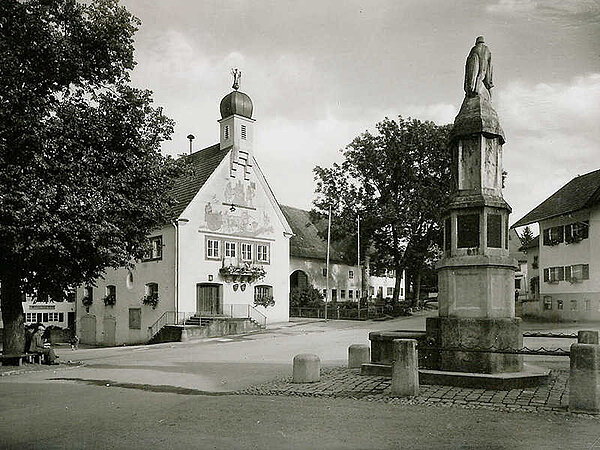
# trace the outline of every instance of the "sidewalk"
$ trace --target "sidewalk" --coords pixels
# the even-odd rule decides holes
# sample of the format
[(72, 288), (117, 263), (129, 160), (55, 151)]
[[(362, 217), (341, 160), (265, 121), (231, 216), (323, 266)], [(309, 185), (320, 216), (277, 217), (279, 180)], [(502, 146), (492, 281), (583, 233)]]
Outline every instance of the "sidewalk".
[[(538, 412), (549, 411), (568, 414), (569, 374), (568, 370), (552, 370), (548, 385), (540, 387), (508, 390), (487, 390), (434, 385), (421, 385), (419, 396), (410, 398), (395, 398), (390, 396), (391, 378), (359, 375), (360, 370), (338, 367), (321, 369), (321, 382), (302, 384), (291, 383), (291, 378), (282, 379), (256, 386), (252, 386), (237, 393), (240, 394), (276, 396), (345, 398), (366, 400), (370, 402), (383, 402), (392, 404), (457, 407), (503, 411)], [(588, 415), (599, 420), (600, 416)]]

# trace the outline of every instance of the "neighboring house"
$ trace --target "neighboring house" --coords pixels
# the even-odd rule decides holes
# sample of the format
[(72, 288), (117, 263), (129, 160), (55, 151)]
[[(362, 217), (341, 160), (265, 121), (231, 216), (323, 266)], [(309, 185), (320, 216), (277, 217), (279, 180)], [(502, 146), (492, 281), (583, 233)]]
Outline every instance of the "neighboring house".
[[(95, 287), (79, 287), (77, 297), (77, 328), (82, 343), (115, 345), (147, 342), (165, 324), (178, 323), (190, 316), (223, 316), (240, 317), (264, 315), (269, 323), (289, 321), (289, 239), (292, 232), (254, 156), (253, 140), (254, 134), (253, 104), (247, 95), (236, 90), (224, 97), (220, 105), (220, 142), (188, 156), (194, 175), (177, 180), (174, 192), (177, 203), (174, 209), (172, 223), (166, 224), (149, 235), (151, 250), (142, 261), (137, 262), (134, 269), (107, 270), (104, 278), (97, 280)], [(255, 298), (273, 298), (276, 304), (269, 307), (253, 307)]]
[[(40, 323), (47, 327), (51, 325), (62, 328), (71, 328), (75, 323), (75, 300), (74, 296), (62, 301), (54, 301), (50, 299), (38, 300), (32, 296), (26, 296), (25, 300), (22, 304), (23, 308), (25, 324)], [(0, 310), (0, 328), (3, 328), (2, 315)]]
[[(515, 228), (538, 222), (540, 231), (538, 263), (539, 267), (539, 300), (536, 315), (551, 320), (600, 320), (600, 169), (587, 174), (576, 177), (513, 225)], [(532, 252), (532, 258), (537, 256)]]
[(528, 291), (529, 287), (528, 282), (528, 277), (527, 254), (521, 250), (522, 245), (521, 240), (515, 229), (514, 228), (509, 231), (508, 239), (509, 237), (509, 255), (517, 261), (518, 268), (515, 274), (515, 283), (514, 287), (515, 291), (515, 299), (517, 299), (517, 293), (519, 301), (527, 298)]
[[(370, 275), (368, 278), (368, 296), (371, 298), (392, 298), (393, 296), (396, 281), (395, 272), (396, 271), (390, 270), (380, 276)], [(400, 282), (400, 290), (398, 299), (401, 301), (405, 300), (405, 277), (403, 276)]]
[[(327, 226), (326, 220), (321, 223), (315, 223), (312, 219), (309, 211), (287, 206), (281, 205), (284, 214), (294, 234), (290, 241), (290, 257), (289, 266), (290, 288), (304, 288), (310, 285), (319, 290), (325, 299), (327, 286), (327, 241), (319, 236), (319, 226)], [(360, 266), (346, 263), (342, 254), (334, 245), (330, 245), (329, 290), (328, 301), (358, 301), (362, 295), (362, 271)]]

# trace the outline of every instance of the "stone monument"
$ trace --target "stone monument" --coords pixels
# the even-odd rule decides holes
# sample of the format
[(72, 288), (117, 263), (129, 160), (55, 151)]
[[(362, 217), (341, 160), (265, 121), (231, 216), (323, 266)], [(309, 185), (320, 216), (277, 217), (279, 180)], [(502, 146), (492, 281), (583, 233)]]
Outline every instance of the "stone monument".
[[(465, 97), (452, 129), (451, 138), (453, 190), (450, 204), (444, 216), (444, 256), (438, 263), (439, 316), (427, 319), (427, 337), (439, 347), (491, 349), (522, 348), (522, 334), (520, 328), (520, 318), (515, 318), (514, 282), (515, 260), (509, 256), (508, 241), (508, 220), (511, 209), (502, 196), (503, 181), (502, 152), (505, 136), (491, 102), (492, 76), (491, 52), (479, 36), (466, 61), (464, 85)], [(477, 352), (441, 351), (430, 361), (429, 366), (444, 371), (486, 373), (518, 372), (522, 370), (522, 357), (518, 355)]]

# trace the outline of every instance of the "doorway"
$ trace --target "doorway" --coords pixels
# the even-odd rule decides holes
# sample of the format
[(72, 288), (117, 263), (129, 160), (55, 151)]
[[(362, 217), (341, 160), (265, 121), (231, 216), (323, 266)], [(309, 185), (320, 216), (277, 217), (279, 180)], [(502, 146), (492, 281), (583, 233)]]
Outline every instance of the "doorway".
[(103, 319), (104, 335), (103, 344), (106, 346), (116, 346), (116, 319), (107, 317)]
[(197, 294), (196, 311), (197, 315), (210, 315), (210, 316), (222, 314), (221, 284), (211, 284), (203, 283), (201, 284), (197, 284)]

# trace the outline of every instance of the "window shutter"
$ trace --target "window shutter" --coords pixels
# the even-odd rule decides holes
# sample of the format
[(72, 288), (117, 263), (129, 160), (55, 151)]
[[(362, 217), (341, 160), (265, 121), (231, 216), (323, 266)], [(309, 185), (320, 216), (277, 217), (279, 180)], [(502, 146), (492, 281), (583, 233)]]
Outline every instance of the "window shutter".
[(584, 224), (580, 224), (581, 235), (582, 239), (587, 239), (589, 236), (589, 219), (588, 221), (584, 221)]
[(582, 264), (582, 279), (589, 279), (589, 266), (588, 264), (584, 264), (583, 266)]
[(544, 270), (544, 282), (549, 282), (549, 269), (547, 268), (545, 269)]
[(550, 235), (550, 229), (544, 229), (543, 232), (543, 245), (549, 245)]
[(573, 227), (577, 226), (574, 224), (569, 224), (564, 227), (564, 238), (566, 242), (570, 242), (572, 240), (573, 234)]
[(564, 277), (565, 271), (563, 266), (557, 268), (558, 270), (557, 278), (555, 278), (559, 281), (563, 281), (565, 279)]
[(571, 281), (572, 275), (572, 266), (565, 266), (564, 269), (564, 279), (567, 281)]

